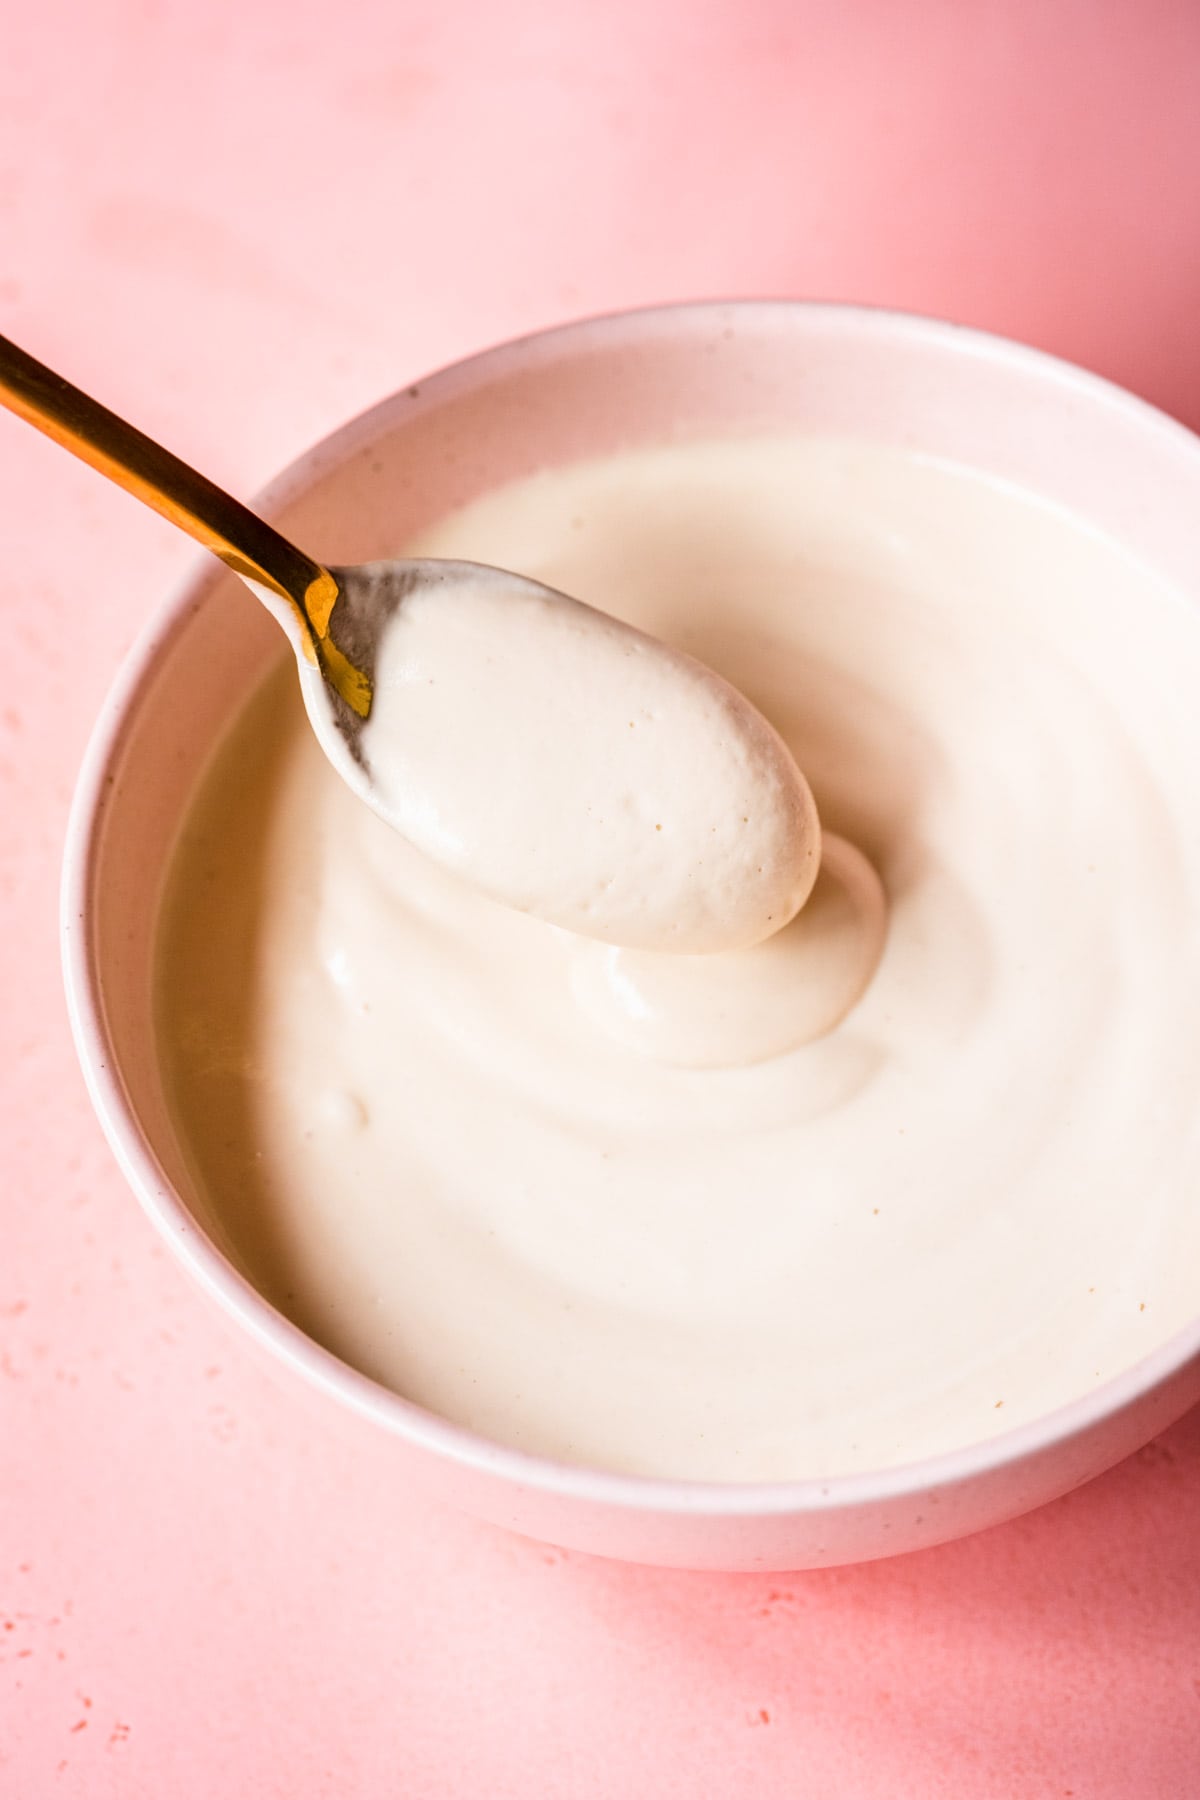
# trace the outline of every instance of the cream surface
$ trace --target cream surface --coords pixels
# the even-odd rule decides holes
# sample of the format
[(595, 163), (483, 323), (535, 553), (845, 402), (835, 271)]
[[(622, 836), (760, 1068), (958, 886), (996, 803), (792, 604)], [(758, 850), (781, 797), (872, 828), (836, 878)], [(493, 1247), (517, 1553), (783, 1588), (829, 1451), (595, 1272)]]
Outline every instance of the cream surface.
[[(499, 906), (419, 854), (349, 796), (311, 738), (287, 670), (263, 688), (212, 767), (181, 839), (163, 912), (158, 999), (164, 1063), (202, 1205), (252, 1278), (315, 1338), (402, 1394), (496, 1438), (569, 1460), (665, 1476), (755, 1481), (876, 1468), (979, 1440), (1072, 1399), (1158, 1345), (1200, 1306), (1200, 1040), (1183, 999), (1200, 981), (1199, 625), (1193, 609), (1099, 532), (1009, 488), (896, 451), (829, 442), (747, 442), (667, 448), (564, 470), (494, 493), (404, 549), (513, 566), (615, 613), (720, 670), (770, 719), (810, 778), (829, 839), (821, 881), (792, 928), (755, 949), (693, 959), (611, 949)], [(830, 929), (833, 949), (814, 958), (811, 934)], [(831, 986), (813, 1014), (814, 967)]]
[(361, 739), (374, 805), (409, 841), (492, 897), (578, 933), (653, 952), (705, 953), (746, 948), (782, 928), (806, 901), (818, 872), (820, 833), (810, 791), (786, 745), (759, 712), (715, 672), (602, 611), (500, 570), (458, 565), (444, 582), (422, 584), (402, 601), (381, 632), (372, 712)]

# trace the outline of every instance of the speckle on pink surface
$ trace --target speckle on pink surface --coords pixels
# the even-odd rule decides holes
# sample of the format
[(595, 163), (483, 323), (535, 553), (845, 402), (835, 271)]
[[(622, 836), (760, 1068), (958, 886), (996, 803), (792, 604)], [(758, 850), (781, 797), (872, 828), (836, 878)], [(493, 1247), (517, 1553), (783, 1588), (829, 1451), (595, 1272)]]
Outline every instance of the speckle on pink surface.
[[(270, 1378), (162, 1255), (101, 1142), (68, 1041), (57, 963), (57, 870), (69, 798), (86, 736), (123, 651), (193, 558), (183, 539), (14, 420), (0, 416), (5, 682), (0, 729), (0, 1796), (136, 1800), (421, 1795), (424, 1800), (831, 1795), (840, 1800), (1188, 1797), (1200, 1786), (1200, 1415), (1056, 1506), (976, 1539), (885, 1564), (792, 1577), (718, 1577), (622, 1568), (532, 1545), (443, 1511), (396, 1484), (383, 1444), (343, 1456), (311, 1401)], [(1200, 9), (1186, 0), (1024, 0), (986, 7), (796, 0), (359, 1), (210, 0), (204, 5), (45, 0), (6, 19), (0, 78), (0, 327), (243, 494), (348, 415), (441, 363), (515, 332), (621, 304), (759, 292), (849, 298), (943, 313), (1077, 358), (1200, 426)]]

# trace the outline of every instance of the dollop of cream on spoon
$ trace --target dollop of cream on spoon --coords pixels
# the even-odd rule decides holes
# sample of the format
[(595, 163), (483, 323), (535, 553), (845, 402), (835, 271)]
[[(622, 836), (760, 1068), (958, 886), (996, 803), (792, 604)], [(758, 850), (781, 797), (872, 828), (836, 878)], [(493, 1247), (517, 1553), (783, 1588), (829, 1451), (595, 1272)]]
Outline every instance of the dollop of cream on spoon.
[(733, 686), (696, 660), (590, 606), (514, 574), (452, 562), (439, 579), (432, 564), (399, 600), (377, 635), (372, 714), (353, 740), (359, 791), (410, 842), (490, 896), (581, 935), (635, 950), (697, 954), (743, 950), (783, 929), (809, 898), (820, 863), (820, 826), (809, 786), (781, 736)]

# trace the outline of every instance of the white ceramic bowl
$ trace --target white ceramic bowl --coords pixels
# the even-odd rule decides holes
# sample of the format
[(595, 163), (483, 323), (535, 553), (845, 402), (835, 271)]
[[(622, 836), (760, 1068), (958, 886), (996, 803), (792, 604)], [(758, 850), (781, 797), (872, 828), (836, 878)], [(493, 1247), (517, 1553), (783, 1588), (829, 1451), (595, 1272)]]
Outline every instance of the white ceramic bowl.
[[(184, 806), (214, 740), (280, 647), (279, 629), (216, 562), (205, 564), (136, 648), (103, 712), (81, 776), (68, 840), (62, 924), (67, 990), (77, 1044), (95, 1106), (120, 1164), (149, 1215), (201, 1286), (281, 1363), (326, 1396), (326, 1420), (391, 1435), (398, 1482), (416, 1477), (461, 1507), (535, 1537), (629, 1560), (707, 1568), (792, 1568), (864, 1560), (942, 1541), (998, 1522), (1064, 1493), (1136, 1449), (1200, 1398), (1200, 1322), (1084, 1398), (1017, 1430), (921, 1463), (831, 1480), (745, 1486), (653, 1481), (556, 1464), (491, 1443), (422, 1410), (338, 1361), (276, 1312), (238, 1273), (189, 1178), (164, 1101), (150, 1016), (152, 944), (159, 883)], [(1101, 524), (1178, 582), (1200, 589), (1200, 440), (1144, 404), (1091, 376), (1023, 348), (944, 324), (881, 312), (791, 302), (670, 308), (593, 320), (498, 348), (398, 393), (303, 456), (259, 504), (317, 556), (348, 562), (384, 556), (438, 513), (544, 464), (680, 437), (786, 429), (856, 434), (954, 458), (1033, 488)]]

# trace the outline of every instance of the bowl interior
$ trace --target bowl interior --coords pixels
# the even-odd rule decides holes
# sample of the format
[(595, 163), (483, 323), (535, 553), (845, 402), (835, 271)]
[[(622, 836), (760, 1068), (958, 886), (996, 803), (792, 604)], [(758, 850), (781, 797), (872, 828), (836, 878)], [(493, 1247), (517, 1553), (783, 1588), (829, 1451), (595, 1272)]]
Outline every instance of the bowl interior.
[[(1120, 391), (1028, 351), (947, 326), (854, 309), (751, 304), (674, 309), (593, 322), (502, 348), (405, 390), (335, 435), (299, 462), (269, 494), (263, 509), (304, 547), (325, 560), (350, 562), (393, 554), (434, 519), (497, 485), (545, 467), (622, 448), (713, 436), (804, 432), (869, 438), (965, 463), (1064, 504), (1180, 583), (1200, 568), (1200, 456), (1191, 435)], [(102, 722), (76, 809), (82, 871), (65, 925), (80, 937), (91, 1015), (79, 1026), (93, 1080), (115, 1081), (125, 1116), (109, 1131), (128, 1164), (136, 1140), (135, 1184), (170, 1231), (183, 1210), (204, 1237), (236, 1266), (236, 1256), (193, 1179), (166, 1105), (154, 1045), (152, 978), (156, 910), (174, 839), (194, 787), (222, 731), (284, 646), (277, 627), (233, 577), (214, 564), (203, 570), (138, 651)]]

